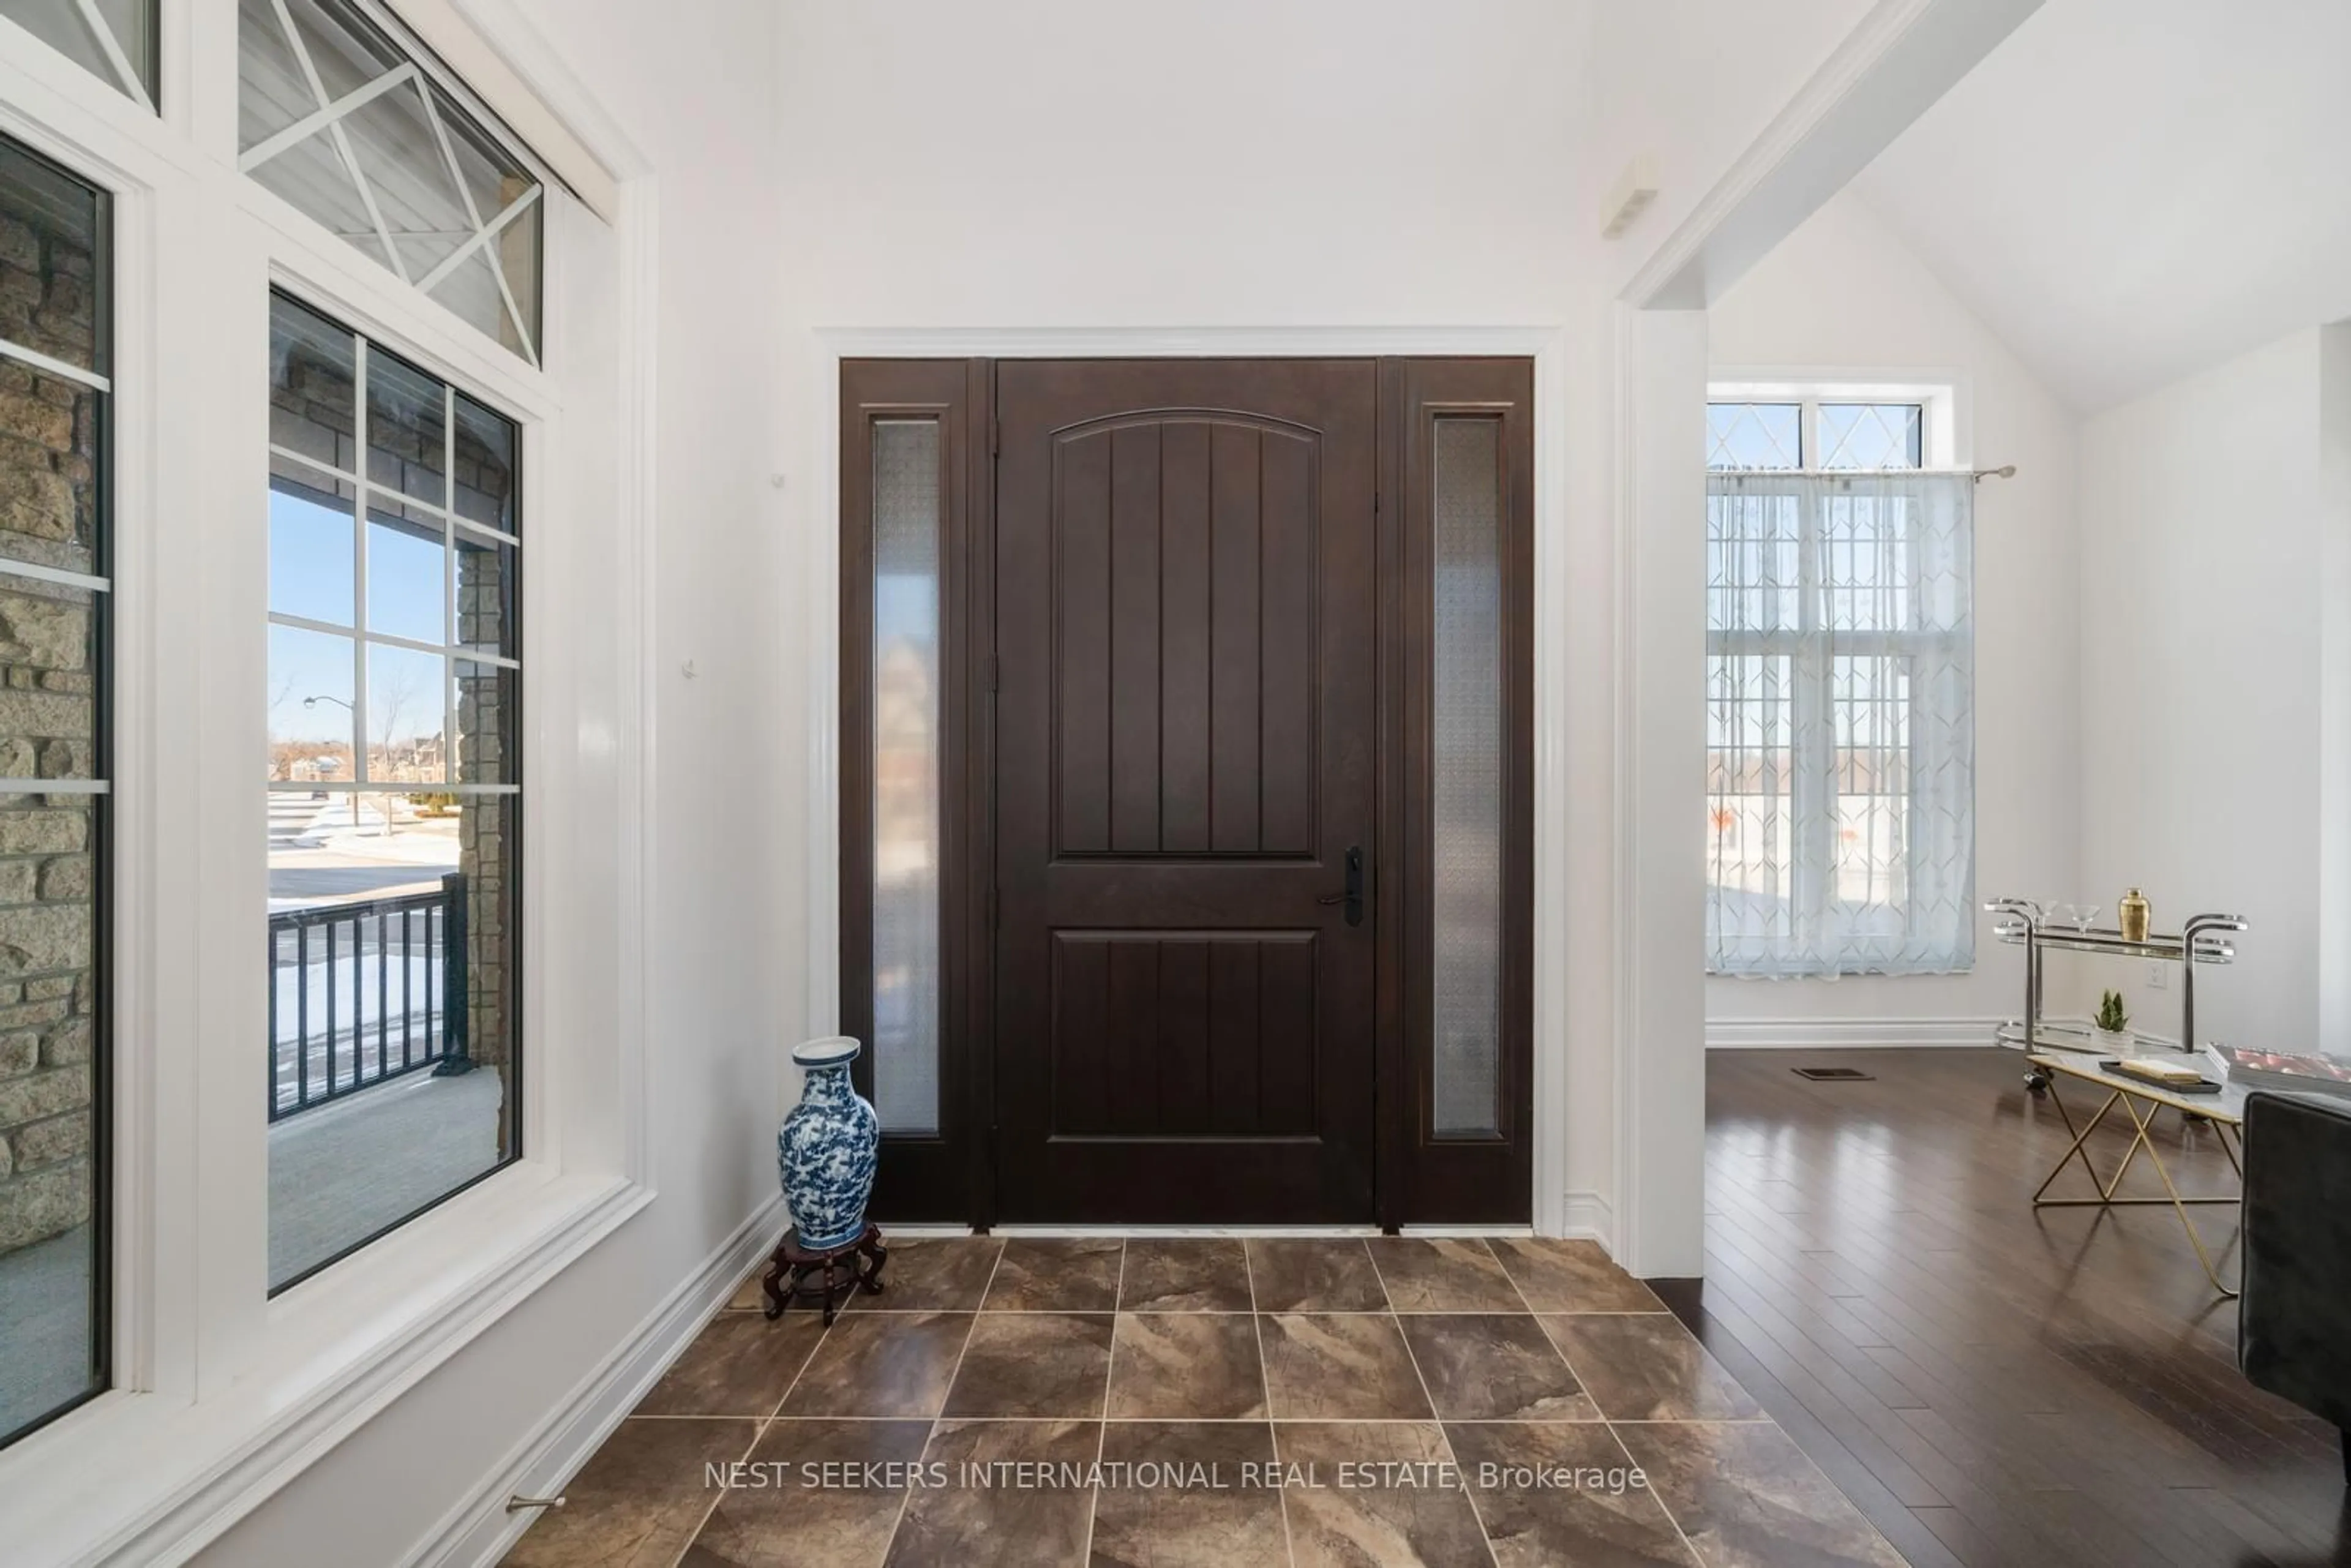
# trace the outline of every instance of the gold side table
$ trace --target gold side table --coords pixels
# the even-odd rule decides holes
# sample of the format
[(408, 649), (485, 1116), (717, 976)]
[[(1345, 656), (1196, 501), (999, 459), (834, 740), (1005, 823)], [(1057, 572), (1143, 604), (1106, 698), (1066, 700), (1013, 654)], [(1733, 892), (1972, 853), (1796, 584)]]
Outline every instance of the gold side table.
[[(2029, 1054), (2027, 1061), (2050, 1078), (2049, 1098), (2055, 1103), (2073, 1142), (2032, 1196), (2034, 1207), (2081, 1207), (2169, 1206), (2176, 1213), (2211, 1285), (2227, 1298), (2240, 1293), (2221, 1280), (2188, 1210), (2191, 1205), (2239, 1205), (2241, 1195), (2182, 1196), (2164, 1166), (2150, 1133), (2154, 1119), (2167, 1107), (2209, 1124), (2241, 1185), (2242, 1166), (2240, 1151), (2246, 1090), (2231, 1084), (2214, 1094), (2182, 1094), (2105, 1070), (2091, 1058), (2056, 1053)], [(2085, 1148), (2089, 1135), (2118, 1104), (2136, 1129), (2122, 1158), (2110, 1177), (2101, 1180)], [(2106, 1100), (2078, 1131), (2055, 1084), (2060, 1078), (2074, 1079), (2108, 1091)], [(2119, 1197), (2114, 1195), (2142, 1148), (2165, 1187), (2165, 1197)], [(2045, 1195), (2069, 1165), (2078, 1161), (2099, 1196), (2087, 1198), (2050, 1197)]]

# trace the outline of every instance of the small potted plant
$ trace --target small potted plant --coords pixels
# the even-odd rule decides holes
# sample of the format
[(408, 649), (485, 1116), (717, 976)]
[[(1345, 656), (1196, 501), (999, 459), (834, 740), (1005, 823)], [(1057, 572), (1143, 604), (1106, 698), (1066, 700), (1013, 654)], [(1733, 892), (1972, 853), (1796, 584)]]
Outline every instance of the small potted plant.
[(2110, 1050), (2126, 1053), (2134, 1043), (2122, 995), (2117, 991), (2109, 989), (2104, 992), (2093, 1022), (2102, 1045)]

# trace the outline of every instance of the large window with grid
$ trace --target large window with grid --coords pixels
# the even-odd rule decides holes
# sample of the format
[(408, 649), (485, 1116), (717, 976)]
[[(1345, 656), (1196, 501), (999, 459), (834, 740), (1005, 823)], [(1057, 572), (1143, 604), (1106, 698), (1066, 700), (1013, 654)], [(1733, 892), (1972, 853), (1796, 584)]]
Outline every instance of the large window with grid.
[(279, 1290), (514, 1158), (517, 1151), (517, 886), (519, 843), (519, 453), (517, 423), (460, 389), (282, 293), (272, 298), (268, 712), (270, 1288)]
[(1971, 967), (1973, 951), (1972, 638), (1971, 629), (1972, 476), (1925, 467), (1926, 404), (1791, 397), (1781, 401), (1721, 401), (1709, 405), (1708, 536), (1708, 965), (1710, 973), (1761, 977), (1949, 972)]
[[(370, 0), (0, 0), (0, 1563), (186, 1559), (232, 1523), (207, 1499), (260, 1500), (307, 1460), (303, 1435), (363, 1420), (389, 1377), (465, 1352), (559, 1259), (594, 1246), (649, 1201), (646, 888), (654, 700), (645, 669), (662, 424), (647, 399), (657, 326), (650, 185), (600, 96), (562, 68), (560, 47), (452, 5)], [(578, 802), (586, 831), (554, 834)]]
[(108, 845), (111, 800), (108, 675), (112, 585), (109, 431), (111, 399), (110, 198), (69, 172), (0, 138), (0, 1445), (103, 1390), (108, 1381), (110, 1039)]

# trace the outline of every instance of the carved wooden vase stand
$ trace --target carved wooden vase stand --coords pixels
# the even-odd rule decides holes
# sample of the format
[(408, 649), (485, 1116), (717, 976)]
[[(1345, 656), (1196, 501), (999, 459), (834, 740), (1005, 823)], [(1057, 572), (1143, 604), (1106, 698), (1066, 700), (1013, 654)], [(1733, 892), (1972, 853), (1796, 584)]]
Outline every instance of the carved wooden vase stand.
[(888, 1256), (879, 1227), (869, 1221), (856, 1239), (834, 1248), (811, 1251), (799, 1247), (797, 1229), (788, 1231), (778, 1246), (762, 1278), (766, 1318), (773, 1320), (780, 1316), (790, 1301), (821, 1301), (824, 1325), (831, 1327), (838, 1312), (837, 1301), (845, 1301), (853, 1289), (878, 1295), (883, 1288), (881, 1276)]

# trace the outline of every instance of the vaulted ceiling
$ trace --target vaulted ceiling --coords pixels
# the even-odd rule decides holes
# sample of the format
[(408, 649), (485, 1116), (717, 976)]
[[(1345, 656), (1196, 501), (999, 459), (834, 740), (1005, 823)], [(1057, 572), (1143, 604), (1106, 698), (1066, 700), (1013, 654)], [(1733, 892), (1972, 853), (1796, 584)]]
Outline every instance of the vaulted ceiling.
[(1864, 172), (1857, 189), (1904, 240), (2061, 395), (2085, 413), (2109, 407), (2299, 328), (2351, 316), (2351, 0), (2051, 0)]

